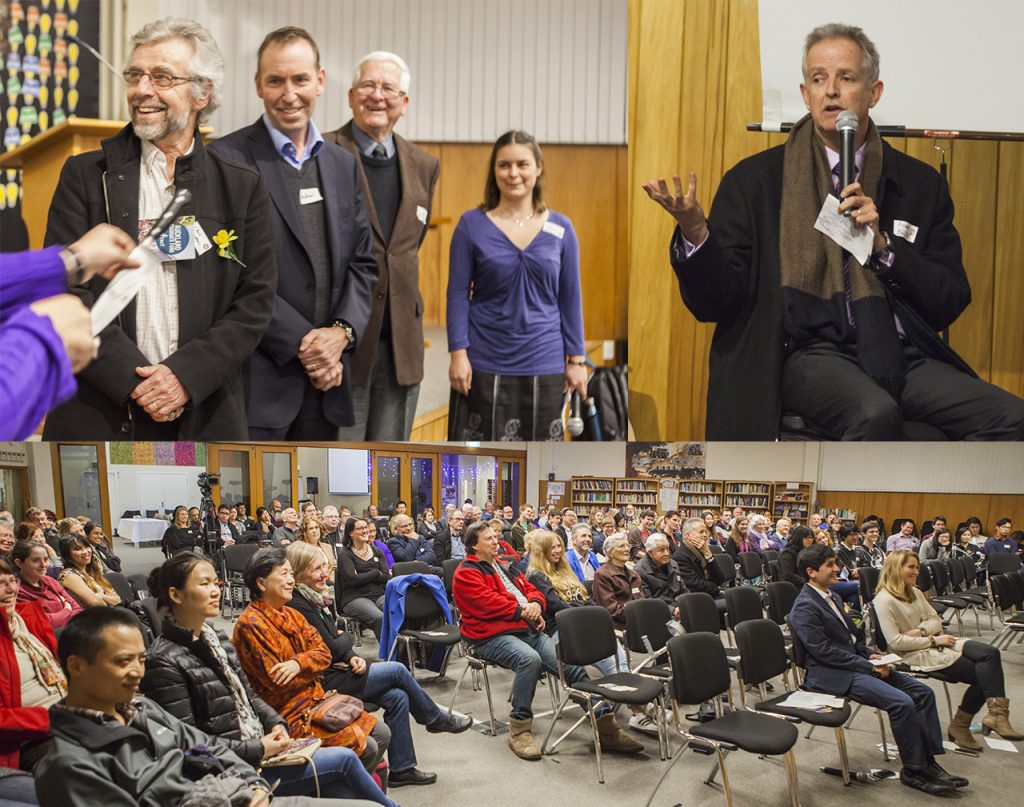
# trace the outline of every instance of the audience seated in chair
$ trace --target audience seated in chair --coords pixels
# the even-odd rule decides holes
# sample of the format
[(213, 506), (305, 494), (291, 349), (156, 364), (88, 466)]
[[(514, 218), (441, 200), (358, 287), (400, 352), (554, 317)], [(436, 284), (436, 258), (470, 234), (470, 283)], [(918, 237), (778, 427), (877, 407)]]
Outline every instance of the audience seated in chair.
[(873, 603), (874, 613), (890, 651), (899, 654), (912, 669), (927, 672), (940, 671), (952, 680), (969, 684), (958, 710), (947, 730), (948, 737), (961, 747), (978, 753), (985, 747), (974, 740), (969, 727), (983, 704), (987, 706), (987, 714), (982, 721), (985, 732), (994, 731), (1006, 740), (1023, 740), (1024, 736), (1008, 722), (1009, 702), (1006, 696), (1000, 651), (991, 645), (977, 641), (960, 639), (944, 633), (941, 619), (916, 585), (921, 561), (911, 551), (899, 550), (887, 556)]
[[(468, 555), (456, 571), (453, 583), (454, 598), (462, 617), (462, 634), (473, 645), (478, 656), (515, 672), (509, 727), (509, 746), (522, 759), (539, 760), (542, 754), (531, 733), (533, 720), (532, 702), (541, 670), (556, 675), (558, 670), (554, 644), (545, 632), (546, 623), (544, 617), (545, 598), (515, 566), (506, 566), (496, 560), (499, 550), (497, 534), (488, 520), (472, 524), (466, 531), (465, 543)], [(621, 730), (610, 711), (602, 709), (598, 722), (602, 746), (605, 750), (634, 752), (644, 749)], [(590, 678), (584, 668), (572, 668), (566, 673), (573, 682)]]
[[(141, 691), (178, 720), (216, 738), (254, 769), (289, 748), (296, 738), (290, 737), (286, 721), (253, 691), (228, 636), (208, 621), (219, 615), (220, 595), (216, 571), (207, 558), (193, 552), (179, 552), (150, 574), (149, 589), (166, 612), (159, 635), (147, 652)], [(386, 798), (351, 748), (322, 747), (313, 752), (312, 763), (274, 767), (273, 778), (280, 781), (274, 791), (276, 796), (320, 794), (327, 797), (360, 798), (391, 807), (395, 804)]]
[(888, 666), (877, 666), (870, 660), (880, 658), (880, 654), (872, 654), (864, 643), (862, 632), (843, 611), (841, 601), (829, 588), (837, 580), (838, 568), (833, 550), (824, 546), (814, 545), (800, 552), (797, 563), (809, 580), (797, 597), (790, 614), (790, 625), (807, 651), (805, 687), (812, 690), (829, 693), (884, 710), (888, 713), (903, 766), (899, 778), (903, 784), (933, 795), (947, 795), (968, 784), (966, 779), (949, 774), (936, 762), (936, 757), (945, 753), (933, 690), (925, 684)]
[(10, 553), (10, 559), (18, 571), (20, 586), (18, 593), (18, 602), (37, 602), (46, 614), (53, 628), (58, 630), (76, 613), (81, 610), (81, 606), (56, 579), (46, 573), (48, 560), (44, 545), (31, 541), (18, 541)]

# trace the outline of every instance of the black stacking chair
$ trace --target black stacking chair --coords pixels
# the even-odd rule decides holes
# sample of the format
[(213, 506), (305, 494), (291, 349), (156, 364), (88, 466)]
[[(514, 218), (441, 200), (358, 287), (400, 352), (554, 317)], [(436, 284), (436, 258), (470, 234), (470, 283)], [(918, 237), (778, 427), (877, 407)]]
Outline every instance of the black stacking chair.
[[(843, 708), (833, 708), (826, 711), (816, 711), (779, 705), (790, 696), (787, 673), (790, 663), (782, 631), (778, 624), (770, 620), (751, 620), (737, 626), (736, 636), (742, 659), (738, 670), (741, 692), (745, 689), (744, 684), (754, 684), (758, 689), (761, 700), (754, 705), (754, 709), (799, 720), (811, 726), (820, 726), (833, 729), (840, 755), (842, 777), (845, 785), (850, 785), (850, 770), (844, 729), (844, 725), (851, 715), (850, 705), (844, 700)], [(782, 675), (786, 690), (784, 694), (768, 699), (765, 684), (769, 679)]]
[(722, 572), (724, 580), (720, 587), (725, 588), (734, 586), (736, 578), (736, 569), (735, 564), (731, 556), (725, 553), (713, 554), (713, 559), (719, 566)]
[(949, 594), (965, 601), (974, 615), (979, 636), (981, 635), (980, 622), (977, 606), (985, 607), (988, 603), (987, 593), (983, 594), (968, 591), (967, 579), (963, 565), (958, 558), (948, 558), (936, 561), (942, 564), (947, 571), (949, 582)]
[(224, 561), (224, 589), (221, 602), (222, 614), (226, 604), (231, 613), (231, 619), (235, 619), (236, 592), (241, 591), (243, 608), (248, 596), (248, 588), (245, 584), (243, 578), (244, 572), (251, 558), (260, 547), (254, 544), (236, 544), (224, 547), (223, 553)]
[(869, 566), (859, 568), (858, 577), (862, 610), (873, 600), (880, 576), (880, 569)]
[(123, 605), (127, 606), (137, 599), (136, 595), (128, 579), (123, 574), (115, 572), (106, 572), (105, 576), (110, 584), (121, 599)]
[(764, 575), (764, 569), (761, 556), (755, 552), (741, 552), (739, 555), (739, 574), (742, 585), (758, 585), (755, 581), (759, 581)]
[(789, 613), (799, 593), (797, 587), (788, 581), (770, 582), (766, 587), (768, 617), (779, 626), (786, 625), (785, 618)]
[(391, 570), (393, 578), (413, 574), (431, 574), (432, 570), (430, 566), (423, 561), (416, 560), (412, 561), (403, 561), (394, 563)]
[[(444, 664), (438, 678), (444, 675), (450, 650), (462, 640), (459, 626), (451, 624), (437, 624), (429, 628), (415, 629), (404, 627), (408, 623), (419, 624), (436, 622), (445, 619), (443, 610), (431, 591), (425, 585), (413, 584), (406, 590), (403, 622), (397, 633), (395, 641), (386, 660), (398, 659), (399, 643), (404, 649), (409, 672), (414, 675), (413, 641), (435, 647), (443, 647), (447, 649)], [(377, 654), (386, 653), (386, 648), (381, 648)], [(409, 563), (420, 563), (418, 560)]]
[[(680, 611), (680, 621), (686, 633), (707, 632), (718, 635), (723, 626), (714, 597), (704, 592), (689, 592), (676, 597), (676, 603)], [(727, 647), (726, 652), (731, 666), (735, 666), (735, 660), (739, 653), (735, 648)]]
[(761, 603), (761, 593), (759, 589), (752, 587), (742, 587), (742, 586), (724, 590), (723, 594), (726, 600), (727, 616), (727, 624), (731, 632), (734, 632), (737, 625), (745, 621), (753, 619), (761, 619), (764, 615)]
[[(665, 704), (662, 683), (649, 677), (628, 672), (617, 672), (608, 676), (571, 683), (565, 676), (565, 665), (587, 666), (606, 658), (616, 656), (617, 642), (611, 617), (607, 609), (600, 606), (582, 606), (562, 610), (555, 615), (558, 628), (557, 651), (559, 678), (564, 694), (553, 716), (541, 746), (545, 754), (549, 754), (589, 716), (595, 747), (599, 782), (604, 783), (602, 756), (595, 709), (600, 703), (641, 705), (655, 700), (656, 704), (660, 759), (667, 758), (667, 732), (665, 726)], [(548, 742), (559, 719), (571, 699), (584, 705), (586, 714), (549, 747)]]
[[(658, 659), (664, 654), (668, 639), (672, 636), (666, 624), (672, 619), (671, 609), (664, 601), (657, 599), (642, 599), (626, 602), (624, 610), (626, 626), (624, 637), (627, 665), (633, 673), (646, 674), (659, 679), (667, 679), (671, 677), (671, 671), (666, 663), (658, 665)], [(637, 667), (633, 666), (631, 653), (637, 653), (647, 656)]]
[[(761, 555), (763, 571), (766, 577), (769, 581), (773, 581), (777, 580), (777, 563), (779, 554), (778, 550), (762, 550)], [(775, 564), (773, 567), (773, 561)]]
[(963, 627), (960, 612), (971, 607), (969, 602), (951, 593), (947, 566), (943, 561), (931, 560), (921, 563), (921, 568), (928, 570), (936, 596), (930, 599), (930, 602), (940, 614), (947, 609), (952, 609), (961, 635), (963, 635)]
[(1014, 554), (1008, 553), (992, 553), (986, 556), (988, 573), (989, 575), (1006, 574), (1012, 573), (1020, 570), (1021, 566), (1020, 558)]
[[(790, 628), (790, 635), (792, 639), (792, 659), (795, 666), (802, 671), (806, 669), (807, 652), (795, 631), (792, 628), (792, 624), (787, 616), (787, 623)], [(881, 710), (875, 709), (879, 724), (882, 743), (883, 757), (886, 762), (891, 761), (886, 735), (885, 724)], [(851, 713), (843, 728), (849, 728), (863, 704), (857, 703), (856, 707)], [(811, 725), (805, 737), (809, 739), (816, 725)]]
[(148, 589), (148, 580), (146, 575), (138, 574), (133, 574), (126, 576), (133, 591), (135, 600), (141, 600), (150, 596)]
[[(732, 799), (725, 759), (730, 751), (740, 750), (759, 755), (784, 757), (791, 802), (794, 807), (800, 803), (796, 764), (793, 749), (799, 735), (796, 726), (786, 720), (745, 710), (735, 710), (724, 714), (721, 696), (730, 690), (730, 672), (724, 647), (717, 636), (706, 633), (695, 633), (670, 638), (668, 647), (673, 676), (673, 714), (676, 731), (689, 743), (711, 748), (717, 760), (705, 782), (711, 785), (720, 768), (727, 806), (731, 807)], [(701, 704), (710, 700), (714, 702), (717, 716), (714, 720), (685, 729), (680, 722), (680, 704)]]
[(1021, 611), (1022, 603), (1018, 601), (1018, 595), (1012, 574), (1001, 574), (988, 577), (992, 592), (994, 604), (1001, 627), (991, 642), (993, 646), (1004, 648), (1009, 645), (1015, 634), (1024, 632), (1024, 615)]
[(453, 601), (453, 581), (455, 572), (461, 562), (461, 559), (455, 558), (450, 558), (442, 562), (444, 584), (449, 600)]

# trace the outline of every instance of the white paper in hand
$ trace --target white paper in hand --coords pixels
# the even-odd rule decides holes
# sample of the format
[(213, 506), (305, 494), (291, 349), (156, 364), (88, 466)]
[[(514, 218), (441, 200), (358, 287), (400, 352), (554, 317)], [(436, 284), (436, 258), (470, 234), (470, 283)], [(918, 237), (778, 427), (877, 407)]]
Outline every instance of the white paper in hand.
[(159, 270), (163, 257), (153, 244), (151, 240), (147, 239), (133, 250), (131, 258), (140, 262), (139, 268), (120, 271), (108, 285), (91, 309), (92, 331), (93, 336), (99, 335), (104, 328), (113, 321), (134, 297), (155, 271)]
[(858, 228), (854, 226), (852, 219), (844, 216), (838, 212), (840, 201), (835, 196), (827, 195), (814, 225), (815, 230), (820, 231), (852, 255), (862, 265), (866, 263), (872, 251), (874, 234), (870, 227)]
[(897, 664), (902, 662), (902, 657), (893, 653), (881, 656), (880, 658), (870, 659), (871, 663), (876, 666), (884, 666), (892, 664)]

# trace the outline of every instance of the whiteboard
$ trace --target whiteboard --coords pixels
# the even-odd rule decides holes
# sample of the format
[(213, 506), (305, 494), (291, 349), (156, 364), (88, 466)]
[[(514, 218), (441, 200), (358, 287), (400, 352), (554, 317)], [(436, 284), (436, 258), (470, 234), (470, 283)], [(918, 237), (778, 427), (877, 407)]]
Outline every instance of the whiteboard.
[(807, 34), (819, 25), (836, 21), (861, 27), (880, 53), (880, 78), (885, 85), (883, 96), (870, 115), (876, 124), (960, 131), (1024, 132), (1024, 82), (1020, 81), (1012, 56), (1020, 51), (1024, 26), (1024, 5), (1017, 0), (977, 0), (968, 3), (945, 0), (860, 0), (856, 3), (827, 0), (759, 0), (759, 14), (764, 123), (795, 122), (807, 113), (799, 91), (803, 45)]
[(370, 481), (368, 469), (369, 451), (360, 449), (338, 449), (330, 448), (328, 452), (328, 493), (333, 494), (370, 494)]

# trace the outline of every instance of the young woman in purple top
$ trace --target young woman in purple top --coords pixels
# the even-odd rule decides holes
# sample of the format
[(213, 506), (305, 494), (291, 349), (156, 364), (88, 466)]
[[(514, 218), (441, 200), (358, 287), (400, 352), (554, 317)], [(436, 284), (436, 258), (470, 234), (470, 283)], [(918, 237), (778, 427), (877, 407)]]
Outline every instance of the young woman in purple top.
[(585, 396), (586, 378), (578, 242), (570, 219), (547, 208), (543, 196), (543, 159), (534, 137), (520, 131), (509, 131), (496, 141), (491, 154), (483, 205), (462, 215), (452, 238), (447, 296), (447, 323), (452, 393), (449, 416), (449, 440), (515, 440), (562, 439), (561, 412), (564, 392), (576, 391)]

